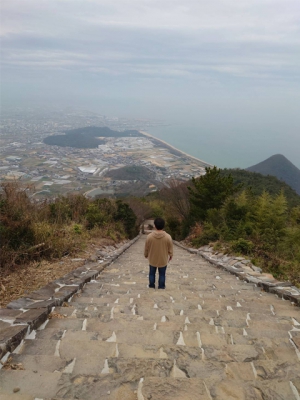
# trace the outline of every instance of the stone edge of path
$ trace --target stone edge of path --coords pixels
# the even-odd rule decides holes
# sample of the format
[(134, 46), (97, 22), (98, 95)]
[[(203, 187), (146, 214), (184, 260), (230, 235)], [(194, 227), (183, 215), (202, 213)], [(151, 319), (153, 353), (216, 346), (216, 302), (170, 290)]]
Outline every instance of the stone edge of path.
[(270, 274), (262, 272), (262, 269), (253, 265), (250, 260), (246, 259), (243, 257), (230, 256), (213, 250), (212, 246), (203, 246), (198, 249), (189, 248), (174, 240), (174, 244), (184, 249), (193, 254), (199, 255), (212, 264), (227, 271), (236, 276), (241, 280), (255, 284), (260, 287), (265, 291), (275, 294), (284, 299), (289, 300), (296, 306), (300, 306), (300, 289), (292, 285), (292, 283), (288, 281), (279, 281)]
[(141, 233), (133, 239), (117, 249), (109, 256), (109, 260), (97, 262), (91, 262), (87, 260), (86, 264), (70, 272), (62, 277), (27, 295), (9, 303), (6, 308), (0, 308), (0, 369), (10, 353), (14, 351), (21, 342), (34, 330), (46, 321), (53, 307), (62, 305), (65, 301), (70, 301), (73, 296), (78, 290), (82, 289), (85, 284), (95, 278), (109, 265), (114, 261), (133, 244), (140, 238)]

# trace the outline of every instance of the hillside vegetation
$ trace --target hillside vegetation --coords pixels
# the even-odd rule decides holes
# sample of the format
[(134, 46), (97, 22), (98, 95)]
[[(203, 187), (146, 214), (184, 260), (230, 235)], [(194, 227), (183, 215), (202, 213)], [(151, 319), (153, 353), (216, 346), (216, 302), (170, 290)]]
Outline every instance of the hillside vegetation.
[(106, 174), (106, 176), (110, 177), (115, 180), (139, 180), (144, 181), (151, 180), (155, 179), (155, 173), (151, 171), (147, 168), (142, 166), (125, 166), (120, 168), (108, 171)]
[(65, 131), (63, 135), (55, 135), (49, 136), (44, 139), (44, 143), (50, 145), (56, 145), (62, 147), (87, 148), (96, 148), (105, 142), (99, 138), (104, 137), (129, 137), (142, 136), (139, 132), (135, 130), (117, 131), (112, 130), (107, 127), (99, 127), (91, 126)]
[(254, 196), (261, 195), (265, 190), (272, 196), (279, 194), (282, 190), (285, 195), (289, 207), (300, 205), (300, 196), (285, 182), (280, 180), (274, 176), (265, 176), (260, 173), (239, 169), (225, 169), (221, 170), (221, 176), (226, 176), (231, 175), (233, 179), (234, 184), (237, 185), (242, 184), (244, 189), (250, 189)]
[(300, 195), (300, 170), (285, 157), (281, 154), (277, 154), (272, 156), (269, 158), (253, 166), (247, 168), (248, 171), (255, 172), (265, 175), (269, 175), (274, 176), (281, 180), (285, 182), (291, 187)]
[(34, 260), (59, 258), (67, 254), (71, 254), (83, 248), (91, 237), (104, 237), (119, 241), (125, 238), (133, 238), (139, 230), (136, 224), (137, 219), (131, 208), (121, 200), (105, 199), (90, 200), (82, 195), (72, 195), (61, 197), (40, 203), (33, 202), (31, 198), (31, 187), (23, 187), (16, 183), (2, 184), (2, 191), (0, 195), (0, 226), (1, 248), (0, 268), (9, 270), (12, 266), (24, 264)]
[(58, 259), (66, 254), (72, 254), (84, 247), (91, 237), (106, 237), (117, 241), (135, 236), (142, 221), (150, 217), (163, 216), (167, 221), (166, 230), (177, 240), (185, 240), (191, 245), (198, 247), (209, 243), (226, 253), (246, 255), (254, 264), (272, 273), (279, 279), (288, 279), (300, 286), (300, 198), (294, 191), (290, 191), (275, 178), (238, 170), (222, 170), (215, 168), (206, 168), (206, 174), (183, 183), (171, 180), (168, 187), (144, 197), (129, 197), (125, 200), (105, 199), (90, 200), (81, 195), (71, 195), (37, 203), (32, 201), (30, 188), (13, 183), (3, 184), (0, 196), (0, 222), (1, 250), (0, 272), (36, 260), (49, 259)]
[[(172, 181), (169, 189), (165, 189), (156, 194), (147, 197), (147, 202), (152, 208), (153, 216), (163, 215), (167, 222), (167, 229), (176, 240), (186, 240), (195, 247), (213, 243), (216, 249), (221, 249), (227, 253), (231, 253), (244, 255), (251, 259), (253, 263), (272, 273), (280, 279), (289, 279), (295, 284), (300, 285), (300, 197), (293, 192), (280, 190), (278, 185), (276, 190), (271, 184), (272, 189), (271, 193), (266, 189), (270, 186), (264, 185), (265, 179), (260, 179), (259, 190), (254, 184), (251, 190), (247, 184), (250, 172), (238, 172), (239, 180), (233, 177), (228, 171), (222, 171), (214, 167), (206, 170), (206, 175), (193, 179), (188, 183), (179, 183)], [(292, 193), (293, 201), (288, 197)], [(245, 179), (245, 185), (243, 185), (243, 175)], [(275, 183), (272, 177), (269, 181)]]

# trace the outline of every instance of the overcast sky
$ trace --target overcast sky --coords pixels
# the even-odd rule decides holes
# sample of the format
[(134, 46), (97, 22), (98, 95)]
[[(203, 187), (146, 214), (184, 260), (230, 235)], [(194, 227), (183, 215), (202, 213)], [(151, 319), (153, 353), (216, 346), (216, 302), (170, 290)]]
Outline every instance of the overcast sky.
[[(225, 160), (220, 163), (227, 166), (249, 166), (277, 153), (282, 153), (300, 169), (300, 0), (62, 0), (1, 0), (1, 94), (3, 107), (15, 105), (70, 106), (82, 107), (108, 115), (131, 117), (162, 118), (173, 124), (185, 124), (203, 135), (203, 141), (210, 139), (209, 145), (224, 147)], [(193, 136), (187, 132), (185, 140), (192, 147)], [(205, 158), (199, 149), (199, 158)], [(215, 156), (221, 155), (222, 147)]]

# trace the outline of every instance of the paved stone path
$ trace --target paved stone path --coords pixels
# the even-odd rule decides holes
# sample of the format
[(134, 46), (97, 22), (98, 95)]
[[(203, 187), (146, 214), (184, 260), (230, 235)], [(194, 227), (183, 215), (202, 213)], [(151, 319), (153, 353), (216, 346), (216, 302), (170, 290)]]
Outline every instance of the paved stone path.
[(98, 280), (89, 282), (82, 291), (74, 296), (68, 307), (57, 307), (48, 323), (27, 338), (22, 348), (15, 351), (11, 363), (13, 368), (25, 368), (21, 370), (0, 370), (0, 400), (64, 399), (96, 400), (205, 400), (219, 399), (300, 400), (300, 353), (298, 349), (300, 334), (300, 311), (288, 301), (284, 301), (211, 265), (198, 256), (176, 247), (174, 258), (167, 270), (167, 290), (148, 289), (148, 265), (143, 256), (144, 235), (137, 242), (104, 271), (100, 275)]

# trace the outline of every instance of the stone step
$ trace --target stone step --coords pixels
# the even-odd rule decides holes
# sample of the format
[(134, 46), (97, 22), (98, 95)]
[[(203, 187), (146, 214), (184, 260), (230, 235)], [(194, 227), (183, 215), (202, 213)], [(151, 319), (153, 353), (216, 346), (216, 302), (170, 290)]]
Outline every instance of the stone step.
[[(42, 356), (18, 355), (12, 355), (11, 365), (20, 364), (26, 370), (70, 373), (74, 375), (82, 374), (95, 375), (100, 375), (104, 373), (116, 373), (121, 374), (128, 380), (134, 381), (139, 379), (142, 371), (143, 376), (174, 377), (174, 360), (168, 359), (163, 359), (113, 358), (107, 358), (107, 368), (105, 368), (105, 362), (106, 358), (99, 359), (98, 355), (94, 355), (87, 360), (77, 359), (65, 360), (52, 356)], [(210, 378), (214, 375), (215, 380), (227, 378), (236, 380), (253, 381), (254, 379), (263, 380), (278, 380), (289, 381), (292, 379), (296, 380), (300, 375), (300, 367), (299, 363), (289, 365), (281, 361), (275, 362), (271, 360), (255, 360), (252, 362), (230, 362), (223, 365), (217, 362), (179, 358), (175, 362), (176, 368), (184, 372), (187, 378), (201, 377), (204, 379)]]
[(24, 394), (18, 394), (18, 391), (17, 393), (9, 394), (1, 394), (1, 400), (35, 400), (36, 398), (35, 396), (29, 395), (22, 393)]
[(138, 387), (138, 382), (127, 383), (121, 376), (114, 374), (113, 380), (111, 374), (95, 375), (82, 375), (70, 376), (70, 374), (52, 373), (43, 371), (36, 373), (29, 371), (5, 371), (5, 375), (0, 377), (0, 398), (14, 399), (14, 389), (18, 389), (17, 396), (21, 399), (31, 400), (39, 398), (46, 400), (68, 399), (97, 400), (101, 399), (110, 400), (136, 400), (136, 395)]
[(247, 333), (250, 337), (258, 339), (263, 338), (271, 338), (269, 339), (278, 338), (284, 338), (282, 339), (289, 337), (289, 333), (288, 335), (289, 330), (282, 330), (271, 329), (273, 330), (263, 329), (258, 327), (254, 328), (251, 326), (247, 327), (244, 327)]
[(61, 378), (62, 374), (60, 373), (50, 373), (45, 371), (41, 371), (35, 372), (23, 370), (5, 370), (0, 375), (0, 398), (4, 395), (14, 395), (14, 390), (18, 390), (17, 392), (18, 396), (23, 396), (24, 400), (26, 397), (24, 396), (33, 396), (36, 398), (56, 397), (55, 396), (57, 392), (58, 383)]
[[(257, 332), (253, 335), (249, 329), (231, 328), (224, 328), (217, 326), (205, 325), (201, 324), (185, 323), (184, 317), (180, 317), (180, 321), (174, 322), (161, 322), (155, 323), (148, 321), (132, 321), (129, 325), (126, 321), (116, 320), (115, 319), (108, 323), (101, 322), (97, 319), (87, 319), (84, 332), (82, 329), (84, 320), (80, 325), (79, 329), (64, 329), (65, 326), (60, 324), (58, 327), (45, 329), (36, 333), (36, 339), (50, 339), (55, 341), (60, 340), (64, 335), (64, 340), (81, 340), (88, 341), (90, 340), (107, 341), (114, 333), (116, 342), (121, 343), (126, 342), (127, 336), (129, 342), (137, 341), (136, 343), (143, 342), (146, 333), (156, 339), (158, 334), (161, 339), (161, 343), (166, 343), (163, 337), (168, 338), (170, 343), (172, 336), (177, 343), (179, 333), (182, 332), (183, 339), (192, 337), (193, 344), (199, 337), (203, 346), (212, 346), (218, 348), (226, 344), (253, 345), (271, 347), (276, 347), (284, 345), (291, 347), (290, 338), (287, 334), (284, 338), (276, 337), (272, 339), (266, 337), (262, 338), (260, 332), (257, 336)], [(190, 343), (185, 341), (186, 344)]]
[(111, 357), (104, 358), (95, 354), (87, 359), (81, 357), (68, 360), (64, 360), (53, 356), (34, 355), (13, 354), (10, 364), (13, 368), (16, 364), (25, 370), (55, 372), (68, 373), (74, 375), (82, 374), (89, 375), (97, 375), (110, 374), (112, 381), (114, 378), (113, 374), (121, 374), (126, 381), (138, 381), (143, 373), (143, 376), (170, 377), (174, 377), (174, 365), (176, 365), (175, 370), (179, 369), (183, 371), (185, 377), (211, 377), (212, 375), (225, 377), (225, 370), (223, 366), (218, 363), (207, 362), (198, 360), (196, 363), (193, 359), (180, 358), (176, 360), (168, 358), (133, 358)]
[(254, 369), (254, 373), (257, 377), (257, 379), (269, 381), (272, 380), (277, 380), (288, 381), (292, 380), (295, 381), (299, 381), (300, 373), (300, 361), (292, 362), (287, 362), (283, 360), (279, 359), (277, 361), (271, 360), (254, 360), (253, 363)]
[[(225, 352), (233, 353), (236, 351), (244, 351), (247, 357), (250, 348), (254, 350), (253, 346), (246, 344), (231, 344), (231, 340), (228, 335), (218, 334), (213, 335), (187, 331), (179, 332), (154, 330), (150, 335), (143, 335), (139, 332), (135, 333), (132, 331), (127, 332), (123, 330), (112, 331), (110, 328), (105, 335), (97, 332), (83, 331), (78, 331), (54, 332), (51, 329), (51, 334), (46, 335), (46, 330), (34, 340), (25, 340), (22, 350), (22, 354), (39, 355), (52, 355), (57, 354), (64, 358), (68, 359), (67, 353), (69, 350), (69, 358), (78, 357), (77, 353), (83, 350), (86, 354), (91, 354), (95, 351), (103, 353), (105, 357), (113, 356), (116, 343), (121, 350), (123, 345), (127, 348), (139, 346), (147, 348), (156, 349), (156, 353), (161, 346), (176, 346), (178, 352), (181, 347), (192, 347), (196, 348), (203, 347), (208, 358), (213, 350), (221, 349)], [(294, 349), (291, 345), (285, 349), (286, 351)]]
[(20, 354), (33, 355), (41, 355), (56, 356), (67, 360), (80, 357), (87, 357), (97, 354), (104, 357), (114, 357), (116, 350), (116, 343), (105, 342), (100, 340), (91, 340), (87, 341), (83, 340), (48, 340), (37, 339), (33, 340), (25, 340)]
[(175, 400), (211, 400), (211, 395), (210, 397), (209, 391), (205, 383), (202, 379), (196, 378), (187, 379), (183, 378), (145, 378), (140, 384), (139, 389), (144, 399), (166, 400), (170, 399)]
[[(299, 399), (300, 338), (299, 312), (286, 301), (281, 300), (272, 294), (268, 293), (202, 261), (199, 256), (176, 249), (174, 260), (167, 269), (167, 290), (148, 289), (148, 266), (142, 254), (143, 238), (100, 274), (99, 280), (88, 283), (63, 306), (55, 308), (48, 322), (37, 331), (35, 340), (26, 339), (19, 354), (11, 354), (12, 368), (24, 368), (24, 370), (1, 370), (0, 398), (32, 400), (40, 399), (47, 400), (77, 399), (92, 400), (101, 398), (106, 400), (201, 399), (262, 400)], [(53, 384), (48, 394), (43, 385), (46, 380)]]
[(265, 382), (257, 380), (247, 381), (243, 380), (225, 380), (209, 388), (212, 399), (249, 400), (263, 400), (267, 399), (282, 400), (294, 400), (298, 398), (294, 391), (295, 381), (289, 381), (283, 382), (280, 380), (273, 380), (269, 382)]
[(166, 400), (171, 399), (180, 400), (213, 399), (211, 398), (222, 399), (243, 400), (258, 399), (262, 400), (267, 398), (272, 399), (293, 400), (297, 399), (289, 382), (272, 382), (272, 383), (239, 381), (223, 381), (212, 386), (205, 380), (194, 378), (189, 379), (179, 378), (174, 379), (170, 378), (145, 378), (140, 385), (142, 394), (146, 399), (153, 398), (158, 400), (162, 399)]
[(52, 355), (41, 355), (19, 354), (11, 354), (10, 359), (10, 367), (4, 367), (3, 372), (10, 369), (14, 370), (14, 368), (20, 368), (23, 370), (28, 370), (33, 372), (38, 371), (53, 372), (57, 371), (62, 372), (69, 364), (69, 360), (65, 360), (59, 357)]
[[(277, 331), (283, 332), (281, 331), (287, 332), (293, 328), (293, 326), (292, 321), (288, 321), (282, 320), (284, 321), (272, 322), (263, 321), (263, 325), (264, 330), (272, 331), (279, 332)], [(259, 320), (252, 320), (251, 317), (251, 313), (250, 316), (250, 320), (248, 320), (249, 327), (254, 330), (257, 329), (261, 329), (262, 325), (262, 322)]]

